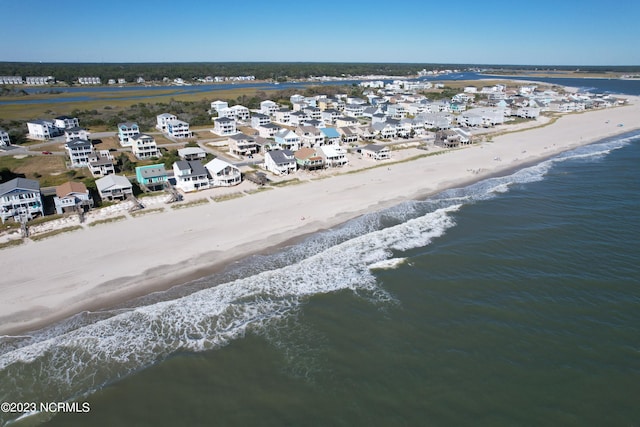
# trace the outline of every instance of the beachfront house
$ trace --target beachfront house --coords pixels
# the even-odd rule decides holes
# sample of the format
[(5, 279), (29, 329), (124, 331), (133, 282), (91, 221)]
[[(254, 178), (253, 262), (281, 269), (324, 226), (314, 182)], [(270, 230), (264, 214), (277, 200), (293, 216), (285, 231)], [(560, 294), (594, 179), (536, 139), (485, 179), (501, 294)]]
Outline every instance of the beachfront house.
[(168, 174), (165, 168), (164, 164), (154, 164), (152, 165), (148, 165), (136, 167), (135, 171), (136, 175), (136, 180), (142, 188), (146, 188), (150, 191), (158, 191), (163, 189), (168, 179)]
[(390, 151), (388, 147), (374, 144), (369, 144), (361, 149), (362, 156), (369, 159), (378, 160), (384, 160), (390, 158)]
[(206, 157), (206, 151), (199, 147), (186, 147), (177, 150), (179, 157), (183, 160), (189, 161), (196, 160), (204, 160)]
[(38, 181), (22, 178), (15, 178), (7, 182), (0, 184), (0, 218), (3, 223), (8, 219), (12, 219), (16, 221), (29, 220), (33, 218), (37, 215), (44, 215), (40, 186)]
[(265, 168), (269, 171), (277, 175), (287, 175), (296, 171), (297, 167), (295, 158), (293, 152), (290, 150), (285, 149), (283, 150), (276, 150), (265, 152)]
[(88, 158), (89, 162), (88, 167), (93, 177), (102, 177), (111, 174), (115, 174), (115, 167), (113, 161), (113, 157), (108, 150), (100, 150), (98, 151), (94, 151)]
[(338, 145), (325, 145), (318, 148), (318, 153), (323, 159), (325, 165), (329, 167), (338, 167), (343, 166), (348, 163), (346, 156), (346, 150)]
[(110, 174), (95, 181), (98, 192), (102, 200), (125, 200), (129, 195), (133, 195), (133, 188), (131, 182), (125, 177), (120, 175)]
[(275, 142), (279, 147), (281, 149), (285, 149), (294, 151), (300, 149), (300, 138), (294, 131), (287, 129), (282, 129), (274, 135)]
[(235, 119), (230, 118), (226, 117), (219, 117), (214, 120), (214, 129), (211, 130), (212, 133), (223, 136), (232, 135), (237, 132)]
[(136, 158), (143, 160), (148, 159), (161, 157), (161, 153), (157, 146), (155, 139), (151, 135), (145, 134), (138, 134), (130, 137), (132, 151)]
[(211, 186), (217, 187), (224, 186), (233, 186), (241, 183), (242, 177), (240, 170), (235, 166), (225, 161), (218, 158), (216, 158), (205, 164), (205, 167), (209, 173)]
[(70, 181), (55, 187), (56, 196), (54, 198), (54, 205), (57, 214), (80, 211), (85, 212), (93, 207), (93, 200), (87, 187), (82, 182), (72, 182)]
[(249, 156), (258, 153), (259, 147), (254, 137), (247, 135), (243, 133), (238, 133), (233, 135), (228, 138), (228, 142), (229, 152), (233, 154), (245, 156)]
[(199, 160), (189, 161), (181, 160), (173, 163), (173, 169), (176, 187), (185, 192), (191, 192), (206, 189), (210, 187), (210, 182), (208, 177), (208, 173), (206, 169)]
[(320, 169), (324, 168), (324, 161), (323, 157), (319, 154), (315, 148), (304, 147), (294, 152), (294, 156), (297, 164), (300, 169), (309, 170), (313, 170)]
[(131, 137), (140, 133), (139, 127), (136, 123), (128, 122), (118, 123), (118, 135), (119, 141), (121, 146), (126, 147), (132, 146), (130, 139)]
[(357, 131), (350, 127), (339, 127), (341, 128), (337, 128), (338, 132), (339, 132), (342, 143), (353, 143), (357, 142), (358, 138), (358, 136)]
[(10, 137), (8, 133), (5, 129), (0, 128), (0, 147), (7, 147), (11, 145)]
[(70, 167), (84, 167), (89, 165), (89, 158), (94, 152), (94, 148), (91, 142), (86, 140), (76, 139), (65, 144), (65, 148), (68, 154), (70, 162)]

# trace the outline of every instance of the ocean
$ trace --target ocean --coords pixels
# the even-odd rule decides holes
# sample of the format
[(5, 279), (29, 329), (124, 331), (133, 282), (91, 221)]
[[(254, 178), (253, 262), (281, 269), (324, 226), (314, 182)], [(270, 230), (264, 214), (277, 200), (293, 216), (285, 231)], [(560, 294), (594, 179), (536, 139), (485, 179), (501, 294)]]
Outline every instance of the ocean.
[(640, 426), (640, 158), (640, 131), (597, 142), (500, 176), (357, 218), (343, 225), (310, 236), (275, 253), (257, 255), (229, 266), (226, 270), (165, 292), (154, 294), (107, 312), (85, 313), (25, 337), (0, 337), (0, 403), (13, 402), (30, 411), (32, 403), (78, 402), (76, 406), (45, 412), (0, 412), (0, 426), (173, 426), (177, 425), (256, 426)]

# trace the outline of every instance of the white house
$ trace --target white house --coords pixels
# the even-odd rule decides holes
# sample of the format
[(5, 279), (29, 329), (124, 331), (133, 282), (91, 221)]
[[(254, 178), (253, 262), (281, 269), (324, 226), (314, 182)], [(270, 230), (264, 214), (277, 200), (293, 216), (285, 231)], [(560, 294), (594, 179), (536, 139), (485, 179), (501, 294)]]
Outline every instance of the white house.
[(11, 143), (9, 135), (7, 131), (1, 128), (0, 129), (0, 147), (6, 147), (11, 145)]
[(89, 140), (90, 134), (86, 129), (78, 127), (71, 128), (65, 129), (64, 133), (66, 143), (76, 139)]
[(85, 184), (78, 182), (73, 182), (69, 181), (56, 187), (56, 195), (54, 198), (54, 204), (57, 214), (62, 214), (65, 212), (72, 212), (78, 210), (87, 210), (93, 206), (93, 200)]
[(161, 153), (157, 146), (155, 139), (151, 136), (147, 134), (137, 134), (130, 138), (132, 151), (135, 156), (139, 159), (149, 159), (155, 157), (161, 157)]
[(313, 147), (319, 146), (325, 144), (325, 137), (321, 130), (315, 127), (309, 126), (298, 126), (294, 132), (300, 137), (300, 143), (302, 146)]
[(221, 136), (232, 135), (237, 132), (236, 126), (236, 122), (234, 119), (226, 117), (219, 117), (214, 120), (214, 129), (211, 130), (211, 132)]
[(35, 120), (27, 122), (28, 132), (28, 136), (32, 139), (43, 140), (47, 140), (59, 135), (59, 131), (54, 125), (52, 121), (44, 120)]
[(251, 155), (255, 154), (259, 151), (259, 147), (254, 137), (242, 133), (238, 133), (233, 135), (228, 138), (228, 142), (229, 152), (233, 154), (242, 155)]
[(201, 160), (205, 159), (206, 155), (206, 151), (199, 147), (185, 147), (178, 150), (178, 156), (183, 160), (189, 161), (196, 160)]
[(265, 168), (276, 175), (287, 175), (296, 171), (297, 168), (294, 153), (290, 150), (285, 149), (283, 150), (276, 150), (265, 152)]
[(191, 192), (209, 188), (210, 186), (207, 169), (203, 166), (201, 162), (197, 160), (193, 161), (187, 161), (181, 160), (173, 163), (173, 167), (174, 177), (176, 182), (175, 186), (185, 192)]
[(83, 167), (89, 165), (89, 158), (94, 152), (93, 144), (89, 141), (85, 140), (76, 139), (65, 144), (65, 148), (69, 156), (70, 162), (71, 167)]
[(42, 199), (38, 181), (22, 178), (15, 178), (12, 180), (0, 184), (0, 218), (3, 223), (8, 219), (12, 218), (17, 221), (24, 219), (30, 220), (36, 215), (44, 215)]
[(132, 184), (126, 177), (114, 174), (110, 174), (95, 181), (98, 192), (102, 200), (124, 200), (129, 195), (133, 194)]
[(77, 127), (79, 127), (79, 121), (78, 119), (74, 117), (64, 116), (60, 116), (55, 118), (54, 122), (54, 126), (59, 129), (69, 129)]
[(234, 117), (238, 120), (242, 121), (246, 121), (250, 119), (250, 112), (248, 108), (244, 106), (240, 105), (235, 105), (231, 107), (228, 107), (233, 111)]
[(156, 128), (162, 132), (165, 133), (167, 132), (167, 123), (172, 120), (177, 120), (177, 116), (167, 113), (162, 113), (164, 114), (157, 115), (157, 121)]
[(102, 177), (111, 174), (115, 174), (115, 167), (113, 161), (113, 157), (108, 150), (101, 150), (97, 152), (95, 150), (94, 153), (90, 155), (88, 159), (89, 161), (88, 167), (90, 171), (94, 177)]
[(255, 129), (259, 129), (258, 128), (267, 124), (271, 123), (271, 119), (270, 116), (263, 114), (258, 113), (254, 113), (251, 118), (251, 127)]
[(299, 136), (295, 132), (288, 129), (283, 129), (278, 132), (274, 135), (275, 143), (282, 149), (286, 149), (290, 150), (295, 151), (299, 149), (301, 140)]
[(271, 115), (276, 114), (275, 113), (279, 108), (278, 104), (276, 102), (269, 100), (265, 100), (260, 103), (260, 112), (263, 114), (271, 116)]
[(278, 132), (279, 132), (283, 129), (281, 127), (275, 124), (271, 123), (267, 123), (267, 124), (261, 126), (257, 129), (260, 136), (264, 138), (274, 138)]
[(221, 186), (231, 186), (239, 184), (241, 181), (241, 172), (238, 168), (227, 162), (217, 158), (215, 158), (206, 164), (205, 167), (208, 171), (211, 178), (210, 182), (212, 186), (216, 187)]
[(325, 145), (318, 148), (319, 153), (323, 159), (325, 164), (330, 167), (337, 167), (342, 166), (348, 163), (346, 156), (346, 150), (338, 145)]
[(223, 109), (229, 108), (229, 106), (227, 102), (219, 100), (211, 102), (211, 111), (215, 111), (217, 112)]
[(287, 108), (281, 108), (274, 113), (274, 122), (275, 122), (286, 125), (290, 123), (291, 119), (291, 111)]
[(121, 146), (126, 147), (131, 146), (130, 138), (135, 135), (139, 134), (140, 132), (138, 125), (136, 123), (127, 122), (123, 123), (118, 123), (118, 133), (119, 141)]
[(178, 138), (180, 139), (184, 138), (188, 138), (192, 136), (192, 134), (189, 128), (189, 123), (188, 123), (181, 120), (176, 119), (172, 120), (169, 120), (166, 122), (167, 134), (168, 135), (174, 138)]
[(390, 158), (390, 151), (388, 147), (374, 144), (369, 144), (360, 150), (363, 156), (363, 157), (376, 160), (382, 160)]

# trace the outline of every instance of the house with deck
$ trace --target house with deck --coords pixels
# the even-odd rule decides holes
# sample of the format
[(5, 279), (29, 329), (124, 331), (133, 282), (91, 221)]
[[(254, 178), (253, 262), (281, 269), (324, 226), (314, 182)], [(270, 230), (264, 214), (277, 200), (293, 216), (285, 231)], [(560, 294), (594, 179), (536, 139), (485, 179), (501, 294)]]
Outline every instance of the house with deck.
[(92, 142), (85, 140), (77, 139), (66, 143), (65, 146), (65, 150), (67, 151), (69, 158), (71, 167), (84, 167), (89, 165), (89, 158), (94, 152), (94, 148)]
[(323, 145), (325, 142), (325, 137), (321, 130), (315, 127), (311, 126), (298, 126), (294, 132), (299, 136), (301, 146), (312, 147)]
[(269, 100), (265, 100), (260, 103), (260, 111), (261, 113), (266, 115), (271, 116), (280, 108), (276, 102)]
[(275, 142), (279, 147), (281, 149), (285, 149), (294, 151), (299, 149), (301, 144), (301, 140), (299, 136), (293, 131), (288, 129), (282, 129), (274, 135)]
[(125, 177), (120, 175), (110, 174), (95, 181), (99, 194), (102, 200), (125, 200), (129, 195), (133, 195), (133, 188), (131, 182)]
[(182, 160), (174, 162), (173, 167), (174, 177), (176, 182), (175, 186), (185, 192), (191, 192), (206, 189), (210, 187), (210, 183), (207, 170), (200, 161), (187, 161)]
[(105, 176), (109, 174), (115, 174), (115, 167), (113, 161), (113, 157), (108, 150), (98, 150), (100, 151), (95, 151), (88, 158), (89, 162), (88, 167), (93, 177), (101, 177)]
[(325, 166), (332, 167), (340, 167), (345, 165), (349, 162), (346, 156), (346, 150), (338, 145), (324, 145), (318, 148), (318, 154), (323, 158)]
[(55, 137), (61, 134), (60, 133), (59, 129), (55, 127), (53, 121), (47, 120), (35, 120), (27, 122), (28, 133), (28, 137), (32, 139), (41, 140), (47, 140)]
[(299, 169), (310, 170), (315, 170), (324, 168), (324, 159), (321, 154), (319, 154), (316, 148), (303, 147), (298, 150), (294, 152), (294, 156)]
[(350, 127), (341, 127), (337, 128), (337, 129), (340, 136), (342, 144), (343, 143), (353, 143), (357, 142), (358, 138), (358, 134), (357, 134), (356, 130)]
[(341, 136), (337, 129), (332, 127), (324, 127), (320, 129), (324, 136), (324, 145), (339, 145), (341, 141)]
[(74, 127), (64, 130), (65, 141), (69, 142), (76, 139), (86, 140), (90, 140), (90, 133), (86, 129), (79, 127)]
[(214, 120), (214, 128), (211, 132), (221, 136), (226, 136), (235, 134), (237, 131), (236, 126), (236, 122), (234, 119), (226, 117), (219, 117)]
[(55, 209), (57, 214), (61, 214), (71, 212), (85, 212), (92, 208), (94, 204), (90, 193), (85, 184), (78, 182), (67, 182), (60, 185), (55, 188), (56, 195), (54, 198)]
[(265, 153), (265, 168), (269, 171), (277, 175), (287, 175), (296, 171), (297, 168), (294, 153), (290, 150), (285, 149), (283, 150), (273, 150)]
[(168, 179), (168, 173), (163, 164), (155, 164), (151, 165), (141, 166), (135, 168), (136, 180), (141, 187), (149, 190), (150, 191), (158, 191), (163, 189)]
[(121, 146), (126, 147), (131, 146), (130, 138), (135, 135), (139, 134), (140, 132), (139, 126), (135, 123), (131, 122), (118, 123), (118, 135), (119, 141)]
[(12, 219), (16, 221), (29, 220), (35, 217), (44, 215), (42, 199), (39, 181), (22, 178), (15, 178), (7, 182), (0, 184), (0, 218), (3, 223), (8, 219)]
[(252, 155), (258, 153), (259, 149), (256, 139), (252, 136), (247, 135), (243, 133), (238, 133), (233, 135), (228, 138), (228, 142), (229, 152), (232, 154), (247, 156)]
[(210, 183), (212, 187), (232, 186), (240, 184), (242, 180), (242, 175), (238, 167), (218, 158), (216, 158), (204, 165), (210, 176)]
[(289, 125), (291, 121), (291, 111), (287, 108), (279, 108), (274, 114), (274, 122), (279, 123), (285, 125)]
[(143, 160), (145, 159), (158, 158), (162, 156), (160, 151), (157, 146), (155, 139), (151, 135), (145, 134), (138, 134), (130, 137), (132, 151), (136, 158)]
[(71, 129), (79, 126), (79, 122), (78, 118), (67, 116), (59, 116), (54, 119), (54, 126), (59, 129), (63, 131), (66, 129)]
[(191, 161), (192, 160), (204, 160), (206, 157), (206, 151), (199, 147), (185, 147), (177, 150), (179, 157), (183, 160)]
[(271, 119), (270, 116), (264, 114), (258, 113), (254, 113), (251, 118), (251, 127), (255, 129), (259, 129), (260, 127), (265, 125), (271, 123)]
[(386, 146), (379, 145), (373, 144), (369, 144), (360, 150), (363, 156), (363, 157), (375, 160), (384, 160), (390, 158), (390, 149)]

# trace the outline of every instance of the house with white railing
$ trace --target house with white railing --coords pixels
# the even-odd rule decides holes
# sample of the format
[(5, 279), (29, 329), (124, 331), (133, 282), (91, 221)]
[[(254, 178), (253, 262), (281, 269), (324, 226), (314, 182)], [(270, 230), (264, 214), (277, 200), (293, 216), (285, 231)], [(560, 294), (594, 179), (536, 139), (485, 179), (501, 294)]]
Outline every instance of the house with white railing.
[(0, 218), (3, 223), (8, 219), (14, 219), (15, 221), (28, 220), (33, 218), (37, 215), (44, 215), (42, 199), (40, 191), (40, 186), (38, 181), (22, 178), (15, 178), (12, 180), (0, 184)]
[(126, 147), (131, 146), (131, 137), (140, 133), (139, 127), (136, 123), (128, 122), (123, 123), (118, 123), (118, 135), (119, 141), (121, 146)]

